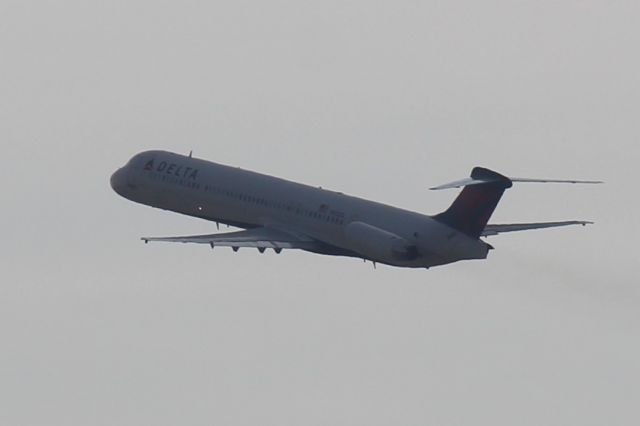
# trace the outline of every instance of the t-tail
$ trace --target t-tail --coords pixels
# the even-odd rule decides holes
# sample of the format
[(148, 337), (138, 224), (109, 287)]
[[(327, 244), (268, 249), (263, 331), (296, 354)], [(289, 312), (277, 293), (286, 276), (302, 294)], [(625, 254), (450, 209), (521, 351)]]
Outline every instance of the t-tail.
[(478, 238), (482, 233), (502, 196), (504, 191), (512, 186), (512, 180), (494, 171), (480, 167), (475, 167), (471, 173), (471, 181), (467, 183), (460, 181), (451, 183), (465, 187), (447, 210), (433, 217), (452, 228), (474, 238)]
[(514, 182), (559, 183), (603, 183), (599, 181), (540, 179), (518, 178), (510, 178), (488, 169), (480, 167), (474, 167), (470, 177), (443, 185), (431, 188), (435, 190), (442, 189), (463, 187), (462, 191), (447, 210), (434, 216), (434, 219), (473, 238), (504, 232), (578, 224), (584, 225), (591, 222), (580, 221), (550, 222), (531, 224), (487, 225), (489, 220), (506, 189), (510, 188)]

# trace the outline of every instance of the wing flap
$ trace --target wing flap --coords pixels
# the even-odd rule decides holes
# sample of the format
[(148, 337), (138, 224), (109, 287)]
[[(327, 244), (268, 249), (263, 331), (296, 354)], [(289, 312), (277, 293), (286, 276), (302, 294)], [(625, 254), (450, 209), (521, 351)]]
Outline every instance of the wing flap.
[(573, 225), (582, 225), (593, 224), (593, 222), (587, 221), (562, 221), (558, 222), (548, 222), (532, 223), (510, 224), (491, 224), (487, 225), (481, 234), (481, 236), (489, 236), (496, 235), (501, 233), (518, 231), (566, 226)]
[(143, 237), (140, 239), (146, 242), (173, 242), (186, 243), (207, 244), (212, 246), (233, 247), (273, 248), (274, 249), (309, 249), (314, 248), (318, 245), (314, 240), (306, 236), (265, 227), (260, 227), (236, 232), (201, 235), (166, 237)]

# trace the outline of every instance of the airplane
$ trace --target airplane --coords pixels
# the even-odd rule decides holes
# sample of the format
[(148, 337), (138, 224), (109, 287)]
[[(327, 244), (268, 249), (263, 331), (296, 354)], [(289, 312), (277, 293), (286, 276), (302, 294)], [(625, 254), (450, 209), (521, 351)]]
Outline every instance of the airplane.
[(125, 198), (138, 203), (211, 221), (243, 229), (235, 232), (173, 237), (141, 237), (145, 243), (157, 241), (204, 244), (214, 247), (231, 247), (234, 251), (246, 247), (257, 248), (260, 253), (272, 248), (278, 255), (284, 249), (298, 249), (319, 254), (357, 258), (398, 267), (428, 268), (464, 260), (485, 259), (493, 247), (480, 238), (508, 232), (573, 225), (586, 225), (594, 222), (576, 220), (555, 222), (501, 224), (488, 224), (489, 219), (506, 189), (517, 182), (566, 183), (602, 183), (598, 181), (510, 178), (484, 167), (474, 167), (469, 178), (430, 188), (436, 190), (454, 188), (463, 188), (449, 208), (438, 214), (431, 216), (336, 192), (212, 162), (166, 151), (155, 150), (138, 153), (111, 176), (110, 183), (114, 191)]

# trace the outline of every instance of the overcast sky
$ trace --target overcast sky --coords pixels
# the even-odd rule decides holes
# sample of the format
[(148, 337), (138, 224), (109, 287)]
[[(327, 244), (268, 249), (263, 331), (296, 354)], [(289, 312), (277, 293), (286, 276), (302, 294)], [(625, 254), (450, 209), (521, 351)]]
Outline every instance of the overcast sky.
[[(640, 421), (640, 333), (638, 164), (640, 159), (640, 4), (636, 1), (174, 1), (4, 1), (0, 2), (0, 126), (2, 199), (0, 261), (0, 424), (7, 425), (598, 425), (637, 425)], [(110, 174), (137, 152), (151, 148), (175, 151), (329, 188), (430, 214), (445, 210), (457, 191), (431, 192), (427, 187), (468, 176), (472, 166), (482, 165), (512, 176), (606, 180), (602, 186), (520, 185), (508, 190), (491, 221), (495, 223), (576, 219), (596, 221), (594, 226), (515, 233), (488, 239), (496, 248), (487, 259), (424, 270), (408, 270), (293, 251), (260, 255), (254, 250), (211, 250), (197, 245), (141, 244), (139, 236), (213, 232), (212, 223), (134, 204), (116, 195), (108, 185)]]

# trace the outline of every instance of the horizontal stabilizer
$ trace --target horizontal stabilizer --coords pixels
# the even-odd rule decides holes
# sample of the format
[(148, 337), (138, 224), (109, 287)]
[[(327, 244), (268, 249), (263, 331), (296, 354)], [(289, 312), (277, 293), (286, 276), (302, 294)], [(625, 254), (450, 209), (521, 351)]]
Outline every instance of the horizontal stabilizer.
[(588, 180), (572, 180), (550, 179), (542, 179), (520, 178), (515, 178), (511, 177), (510, 180), (513, 182), (536, 183), (568, 183), (577, 184), (575, 183), (582, 184), (600, 184), (604, 181)]
[(536, 229), (548, 228), (572, 225), (582, 225), (593, 224), (593, 222), (587, 221), (563, 221), (559, 222), (548, 222), (532, 223), (510, 224), (491, 224), (487, 225), (481, 234), (481, 236), (489, 236), (496, 235), (500, 233)]
[[(503, 181), (505, 177), (493, 175), (489, 173), (483, 173), (486, 169), (475, 167), (470, 177), (448, 183), (430, 188), (432, 190), (438, 190), (463, 187), (481, 184)], [(598, 184), (603, 183), (602, 181), (590, 180), (557, 179), (547, 179), (525, 178), (510, 177), (506, 178), (511, 182), (528, 183), (547, 183)]]

